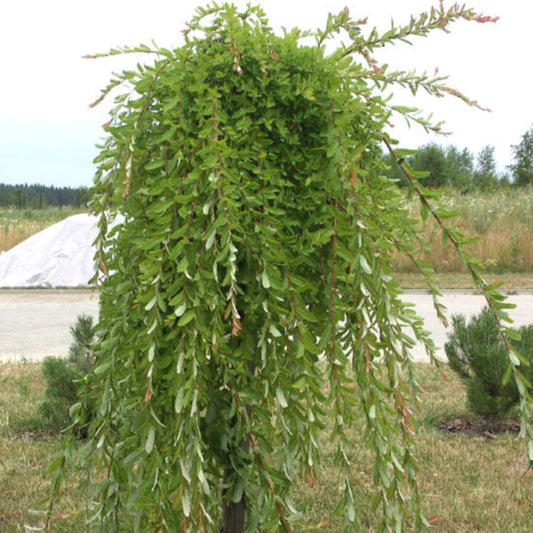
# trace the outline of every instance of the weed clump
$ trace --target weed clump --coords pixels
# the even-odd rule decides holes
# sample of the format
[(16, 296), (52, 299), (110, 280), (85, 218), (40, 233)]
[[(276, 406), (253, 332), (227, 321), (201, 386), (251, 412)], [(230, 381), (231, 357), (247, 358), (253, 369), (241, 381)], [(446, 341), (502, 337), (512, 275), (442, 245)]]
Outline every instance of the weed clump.
[[(452, 330), (449, 334), (445, 349), (451, 369), (457, 373), (466, 385), (469, 408), (476, 413), (487, 418), (503, 418), (513, 406), (518, 404), (520, 396), (514, 379), (503, 379), (510, 363), (495, 319), (490, 309), (486, 306), (479, 314), (474, 316), (467, 322), (465, 316), (460, 314), (452, 316)], [(533, 376), (533, 324), (515, 330), (520, 336), (520, 340), (511, 341), (513, 349), (530, 361), (530, 365), (521, 369), (531, 383)]]

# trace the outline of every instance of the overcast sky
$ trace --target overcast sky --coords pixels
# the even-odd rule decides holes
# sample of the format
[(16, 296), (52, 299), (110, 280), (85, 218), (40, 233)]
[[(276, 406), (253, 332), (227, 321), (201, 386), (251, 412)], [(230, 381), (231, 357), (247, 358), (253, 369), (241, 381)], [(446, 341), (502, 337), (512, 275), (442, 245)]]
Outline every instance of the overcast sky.
[[(94, 172), (92, 161), (97, 152), (94, 146), (102, 137), (101, 125), (107, 121), (105, 108), (89, 109), (88, 104), (96, 98), (113, 73), (129, 66), (125, 58), (83, 60), (82, 55), (105, 51), (115, 46), (148, 43), (153, 39), (161, 46), (174, 47), (182, 44), (181, 30), (194, 13), (196, 7), (207, 2), (176, 0), (94, 0), (82, 3), (70, 0), (4, 0), (0, 6), (0, 183), (38, 183), (61, 186), (91, 185)], [(451, 84), (493, 111), (488, 113), (470, 109), (454, 99), (438, 100), (422, 98), (417, 102), (439, 119), (445, 120), (453, 136), (434, 138), (417, 129), (407, 129), (399, 122), (392, 132), (404, 147), (414, 148), (430, 141), (466, 147), (476, 154), (485, 145), (494, 145), (500, 171), (512, 161), (511, 144), (517, 144), (533, 122), (533, 105), (531, 94), (533, 73), (530, 67), (531, 37), (530, 29), (533, 18), (533, 2), (521, 0), (473, 0), (467, 4), (483, 14), (501, 17), (497, 24), (458, 23), (453, 26), (451, 34), (437, 33), (426, 39), (417, 39), (412, 47), (401, 45), (383, 53), (383, 62), (402, 68), (449, 74)], [(263, 0), (262, 4), (274, 29), (297, 26), (304, 29), (324, 26), (328, 12), (338, 12), (347, 5), (353, 17), (362, 18), (368, 16), (368, 29), (374, 26), (386, 28), (392, 16), (398, 25), (439, 2), (429, 0)], [(406, 101), (401, 93), (395, 93), (397, 104)], [(148, 61), (150, 57), (138, 56), (135, 61)], [(235, 1), (240, 6), (247, 2)]]

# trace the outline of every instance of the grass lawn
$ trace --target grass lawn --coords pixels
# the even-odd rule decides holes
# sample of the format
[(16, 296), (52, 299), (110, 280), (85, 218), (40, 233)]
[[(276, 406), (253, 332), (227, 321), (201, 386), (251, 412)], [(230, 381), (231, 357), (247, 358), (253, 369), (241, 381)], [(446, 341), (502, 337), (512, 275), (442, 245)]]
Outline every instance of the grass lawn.
[[(418, 368), (423, 389), (422, 404), (418, 416), (420, 423), (415, 451), (420, 464), (419, 480), (425, 499), (426, 515), (437, 532), (459, 532), (524, 533), (533, 531), (533, 472), (525, 473), (526, 461), (524, 443), (511, 434), (493, 434), (478, 436), (462, 433), (444, 433), (436, 427), (439, 423), (459, 420), (475, 422), (475, 417), (466, 411), (464, 388), (451, 372), (420, 364)], [(44, 470), (61, 447), (62, 437), (21, 430), (21, 421), (35, 416), (37, 406), (44, 396), (45, 387), (40, 364), (0, 365), (0, 531), (10, 532), (25, 531), (24, 524), (38, 525), (39, 519), (29, 513), (48, 492), (48, 482)], [(343, 514), (335, 511), (340, 495), (340, 479), (330, 456), (328, 438), (326, 434), (321, 444), (326, 457), (316, 480), (301, 481), (294, 493), (296, 506), (302, 511), (302, 519), (295, 526), (294, 531), (341, 532), (343, 527)], [(372, 452), (364, 447), (362, 434), (354, 434), (351, 457), (353, 477), (363, 532), (375, 532), (377, 520), (371, 511), (372, 491)], [(57, 509), (53, 531), (74, 533), (85, 531), (82, 518), (76, 510), (79, 505), (72, 482), (78, 473), (73, 471), (63, 499)]]

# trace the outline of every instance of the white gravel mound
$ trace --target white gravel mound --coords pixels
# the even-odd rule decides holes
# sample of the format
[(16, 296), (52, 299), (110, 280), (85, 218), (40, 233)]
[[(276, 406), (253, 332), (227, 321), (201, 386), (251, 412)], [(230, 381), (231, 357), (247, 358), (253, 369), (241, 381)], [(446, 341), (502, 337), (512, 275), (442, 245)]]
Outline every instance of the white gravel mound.
[(61, 287), (72, 288), (89, 286), (89, 281), (95, 273), (94, 255), (95, 251), (93, 244), (98, 232), (96, 224), (97, 220), (96, 216), (85, 214), (78, 214), (70, 217), (45, 229), (29, 238), (15, 247), (0, 255), (0, 288), (20, 288), (41, 287), (56, 288)]

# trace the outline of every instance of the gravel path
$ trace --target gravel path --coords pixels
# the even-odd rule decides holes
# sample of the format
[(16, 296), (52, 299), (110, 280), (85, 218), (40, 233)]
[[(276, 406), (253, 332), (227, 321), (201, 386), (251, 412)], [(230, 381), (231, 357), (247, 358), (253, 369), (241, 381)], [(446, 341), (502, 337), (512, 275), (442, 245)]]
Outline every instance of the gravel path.
[[(15, 361), (38, 361), (49, 355), (66, 357), (71, 342), (70, 327), (74, 325), (77, 316), (81, 314), (90, 314), (96, 318), (98, 313), (98, 300), (96, 292), (88, 290), (47, 290), (28, 289), (24, 290), (0, 290), (0, 362)], [(440, 356), (444, 357), (443, 347), (447, 334), (445, 329), (437, 319), (432, 306), (432, 299), (427, 293), (412, 291), (406, 294), (405, 299), (415, 304), (417, 310), (425, 319), (427, 328), (432, 332), (434, 340), (440, 348)], [(479, 311), (485, 303), (482, 296), (456, 291), (444, 292), (443, 302), (448, 308), (449, 314), (460, 313), (470, 315)], [(508, 300), (518, 306), (509, 312), (517, 325), (533, 323), (533, 294), (529, 292), (510, 296)], [(414, 349), (414, 357), (421, 361), (428, 360), (421, 346)]]

